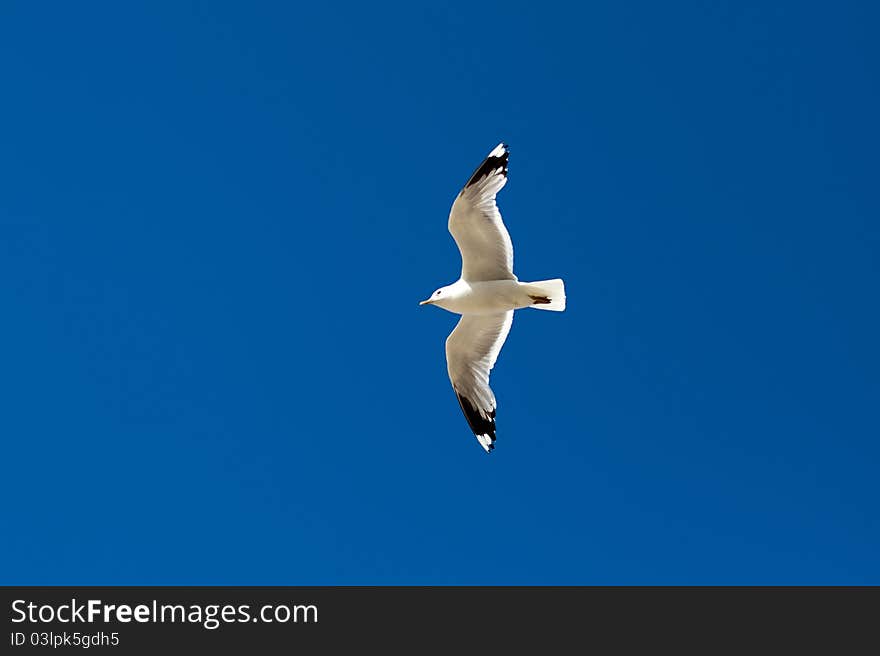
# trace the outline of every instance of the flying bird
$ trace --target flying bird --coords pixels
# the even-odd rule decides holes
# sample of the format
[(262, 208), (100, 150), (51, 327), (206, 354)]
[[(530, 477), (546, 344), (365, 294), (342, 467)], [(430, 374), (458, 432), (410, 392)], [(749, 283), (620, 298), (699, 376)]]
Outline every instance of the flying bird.
[(460, 251), (462, 260), (461, 276), (455, 283), (438, 289), (419, 305), (434, 305), (462, 316), (445, 343), (448, 374), (464, 415), (481, 446), (489, 453), (493, 448), (496, 438), (496, 399), (489, 385), (489, 376), (512, 325), (514, 310), (528, 307), (563, 312), (566, 300), (563, 280), (556, 279), (527, 283), (519, 282), (513, 271), (513, 245), (496, 203), (496, 194), (507, 184), (509, 149), (503, 142), (493, 149), (472, 175), (453, 203), (448, 222), (448, 228)]

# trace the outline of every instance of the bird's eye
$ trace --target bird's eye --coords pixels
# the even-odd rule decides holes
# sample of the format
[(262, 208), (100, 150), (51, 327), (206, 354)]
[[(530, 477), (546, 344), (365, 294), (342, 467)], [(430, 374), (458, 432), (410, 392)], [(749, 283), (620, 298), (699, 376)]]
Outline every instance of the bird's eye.
[(440, 295), (440, 291), (439, 290), (435, 292), (435, 295)]

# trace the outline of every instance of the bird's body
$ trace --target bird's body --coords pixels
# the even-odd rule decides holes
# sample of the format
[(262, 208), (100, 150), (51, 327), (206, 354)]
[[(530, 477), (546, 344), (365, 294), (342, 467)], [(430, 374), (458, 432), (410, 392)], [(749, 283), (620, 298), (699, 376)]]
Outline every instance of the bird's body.
[(469, 314), (480, 315), (491, 314), (528, 307), (535, 304), (534, 295), (531, 285), (514, 280), (469, 281), (460, 279), (444, 289), (444, 293), (434, 304), (453, 313), (464, 315)]
[(421, 304), (432, 304), (463, 316), (446, 341), (447, 368), (449, 376), (465, 417), (482, 447), (488, 452), (494, 448), (496, 400), (489, 384), (489, 373), (494, 365), (512, 324), (513, 311), (527, 307), (557, 311), (565, 310), (565, 294), (563, 281), (558, 279), (521, 283), (513, 273), (513, 246), (495, 202), (496, 193), (506, 184), (509, 152), (505, 144), (499, 144), (475, 171), (454, 202), (449, 219), (449, 227), (462, 255), (461, 277), (455, 283), (439, 289)]

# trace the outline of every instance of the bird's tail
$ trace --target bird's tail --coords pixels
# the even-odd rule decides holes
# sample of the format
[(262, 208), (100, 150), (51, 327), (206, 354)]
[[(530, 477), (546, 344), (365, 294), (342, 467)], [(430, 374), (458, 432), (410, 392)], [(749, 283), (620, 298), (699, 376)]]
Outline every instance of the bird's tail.
[(547, 280), (534, 282), (524, 284), (526, 292), (532, 300), (531, 307), (538, 309), (557, 311), (564, 311), (566, 306), (566, 298), (565, 294), (564, 283), (562, 279)]

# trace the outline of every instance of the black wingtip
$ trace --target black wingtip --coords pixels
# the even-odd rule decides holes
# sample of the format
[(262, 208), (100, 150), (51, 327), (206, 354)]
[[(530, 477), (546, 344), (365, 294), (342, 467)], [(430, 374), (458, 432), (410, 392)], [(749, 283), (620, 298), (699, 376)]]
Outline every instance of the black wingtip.
[(502, 142), (492, 151), (474, 172), (465, 186), (466, 188), (478, 182), (482, 179), (498, 172), (506, 178), (508, 174), (509, 149), (506, 143)]
[[(478, 409), (472, 404), (470, 400), (460, 394), (456, 391), (456, 395), (465, 417), (471, 429), (483, 448), (488, 452), (494, 449), (494, 445), (496, 440), (496, 434), (495, 419), (496, 413), (494, 409), (488, 413), (488, 418), (482, 415)], [(485, 438), (488, 442), (486, 445), (481, 438)]]

